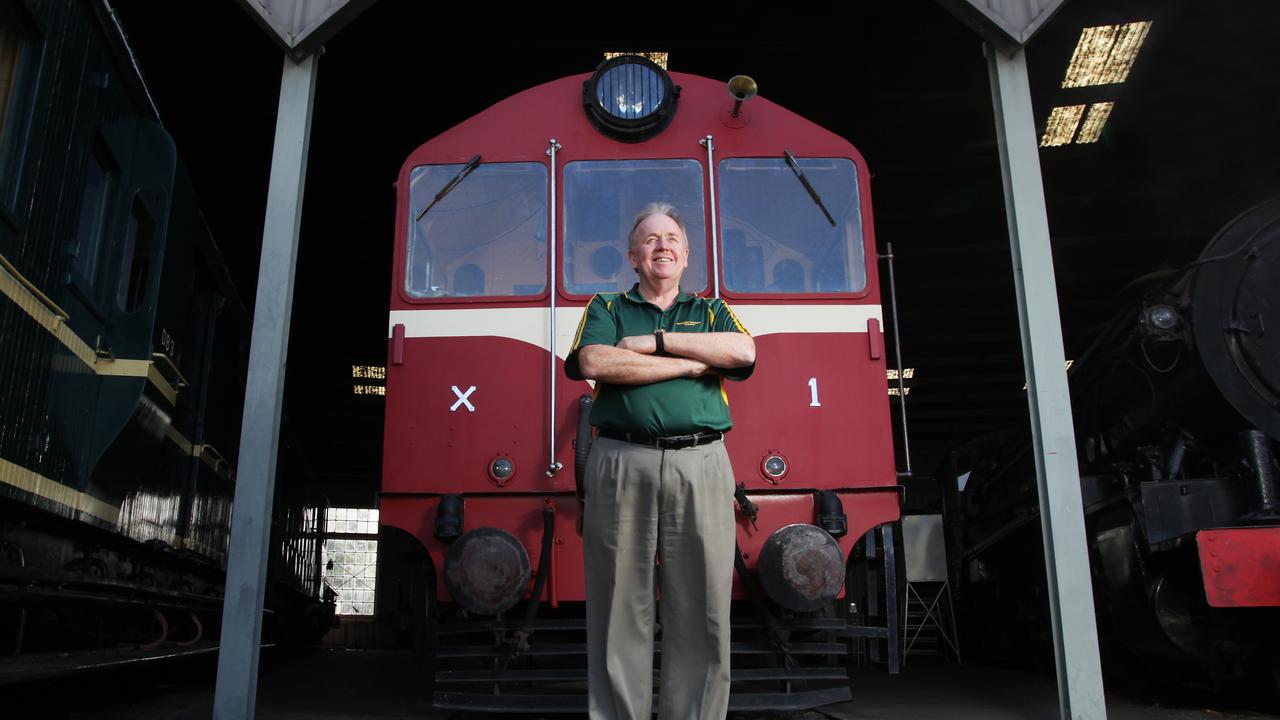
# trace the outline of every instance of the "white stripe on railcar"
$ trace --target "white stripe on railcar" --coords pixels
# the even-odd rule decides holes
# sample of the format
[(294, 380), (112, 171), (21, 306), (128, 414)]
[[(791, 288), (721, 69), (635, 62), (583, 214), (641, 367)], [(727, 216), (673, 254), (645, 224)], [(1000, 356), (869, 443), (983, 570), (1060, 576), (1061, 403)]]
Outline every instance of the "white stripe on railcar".
[[(397, 310), (389, 313), (388, 338), (397, 324), (404, 324), (406, 338), (452, 337), (501, 337), (517, 340), (547, 350), (548, 313), (546, 308), (515, 308)], [(870, 319), (882, 323), (882, 308), (878, 305), (734, 305), (733, 310), (746, 329), (755, 337), (784, 333), (831, 333), (842, 332), (867, 333)], [(556, 356), (567, 358), (583, 309), (578, 307), (557, 307)]]

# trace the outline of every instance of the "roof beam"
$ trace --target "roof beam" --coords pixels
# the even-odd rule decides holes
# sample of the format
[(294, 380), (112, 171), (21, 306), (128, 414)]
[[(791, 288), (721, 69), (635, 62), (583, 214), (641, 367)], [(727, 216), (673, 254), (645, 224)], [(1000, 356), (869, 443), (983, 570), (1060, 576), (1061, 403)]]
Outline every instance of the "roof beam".
[(373, 4), (374, 0), (236, 0), (290, 57), (297, 61), (316, 52), (329, 40), (363, 11)]
[(1021, 49), (1054, 15), (1065, 4), (1066, 0), (937, 0), (940, 5), (981, 36), (986, 41), (1006, 53)]

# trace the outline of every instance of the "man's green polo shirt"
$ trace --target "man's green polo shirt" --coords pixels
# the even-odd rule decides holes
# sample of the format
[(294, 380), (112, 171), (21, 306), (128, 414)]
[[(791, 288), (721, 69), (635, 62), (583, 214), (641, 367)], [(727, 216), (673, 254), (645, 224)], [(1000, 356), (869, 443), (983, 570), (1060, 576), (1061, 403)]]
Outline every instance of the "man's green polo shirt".
[[(732, 427), (724, 379), (745, 380), (754, 370), (752, 365), (695, 378), (675, 378), (647, 385), (617, 385), (597, 382), (590, 422), (596, 427), (655, 436), (681, 435), (701, 431), (727, 431)], [(569, 379), (584, 380), (578, 362), (578, 348), (595, 344), (614, 346), (624, 337), (651, 334), (660, 328), (667, 332), (747, 332), (724, 301), (682, 293), (666, 312), (643, 299), (637, 285), (625, 293), (604, 293), (595, 295), (585, 308), (565, 369)]]

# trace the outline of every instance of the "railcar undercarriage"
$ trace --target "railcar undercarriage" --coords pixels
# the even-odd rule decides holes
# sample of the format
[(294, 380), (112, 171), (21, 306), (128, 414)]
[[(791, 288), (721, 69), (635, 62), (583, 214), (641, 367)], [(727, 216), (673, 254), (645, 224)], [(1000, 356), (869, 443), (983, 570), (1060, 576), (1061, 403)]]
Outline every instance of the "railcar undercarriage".
[[(780, 607), (766, 597), (753, 570), (737, 576), (755, 587), (746, 599), (733, 603), (731, 711), (801, 710), (850, 699), (849, 668), (859, 662), (883, 663), (894, 674), (900, 666), (900, 597), (893, 523), (868, 531), (858, 544), (848, 568), (846, 596), (813, 612), (794, 612)], [(412, 595), (427, 598), (412, 640), (433, 668), (433, 707), (495, 713), (586, 712), (586, 662), (585, 613), (582, 603), (533, 603), (527, 600), (505, 613), (489, 616), (470, 614), (456, 603), (437, 603), (434, 598), (435, 578), (428, 562), (419, 565), (422, 582)], [(660, 617), (655, 640), (655, 689), (662, 648)]]

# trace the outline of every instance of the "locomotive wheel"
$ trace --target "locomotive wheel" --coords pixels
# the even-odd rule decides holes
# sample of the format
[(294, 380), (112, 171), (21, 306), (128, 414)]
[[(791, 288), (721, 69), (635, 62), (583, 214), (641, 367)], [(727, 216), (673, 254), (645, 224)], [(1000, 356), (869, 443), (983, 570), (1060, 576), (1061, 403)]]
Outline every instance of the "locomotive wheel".
[(185, 647), (193, 645), (203, 639), (204, 633), (204, 627), (196, 612), (188, 610), (186, 613), (192, 633), (191, 638), (184, 640), (175, 640), (174, 644), (181, 647)]
[(140, 646), (143, 650), (149, 650), (158, 648), (167, 641), (170, 627), (166, 616), (159, 608), (152, 608), (153, 627), (155, 634), (152, 640)]

